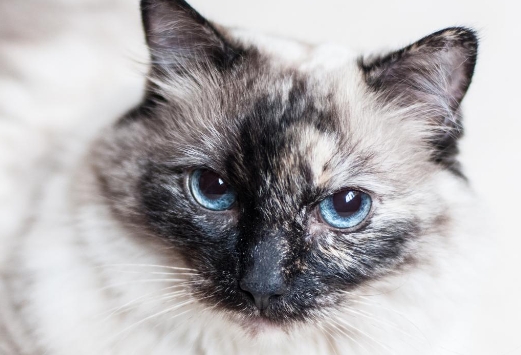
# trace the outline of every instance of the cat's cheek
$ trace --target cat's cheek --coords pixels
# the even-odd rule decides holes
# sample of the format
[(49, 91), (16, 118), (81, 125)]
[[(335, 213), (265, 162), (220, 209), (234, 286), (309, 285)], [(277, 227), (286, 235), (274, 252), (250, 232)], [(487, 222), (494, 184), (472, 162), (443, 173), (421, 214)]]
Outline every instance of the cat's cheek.
[(333, 245), (337, 237), (338, 233), (333, 232), (327, 225), (320, 221), (317, 217), (313, 216), (309, 221), (308, 232), (306, 236), (306, 242), (310, 244), (315, 246), (319, 245), (324, 246)]
[(335, 249), (340, 239), (344, 238), (343, 233), (338, 230), (333, 229), (323, 222), (316, 218), (311, 218), (309, 222), (308, 228), (308, 232), (306, 236), (306, 242), (311, 248), (315, 253), (323, 254), (330, 250)]
[(333, 227), (324, 222), (317, 212), (312, 214), (309, 219), (308, 224), (308, 232), (305, 241), (308, 243), (322, 247), (320, 248), (337, 245), (339, 240), (346, 239), (350, 234), (363, 232), (371, 223), (374, 213), (374, 206), (373, 206), (365, 219), (359, 224), (352, 228), (341, 229)]

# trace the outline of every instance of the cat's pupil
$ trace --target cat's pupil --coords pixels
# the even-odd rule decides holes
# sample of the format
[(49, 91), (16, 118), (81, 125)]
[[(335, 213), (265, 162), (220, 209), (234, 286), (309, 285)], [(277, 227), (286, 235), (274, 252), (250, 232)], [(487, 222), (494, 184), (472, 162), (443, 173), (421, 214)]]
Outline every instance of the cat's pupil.
[(209, 199), (214, 200), (221, 198), (228, 190), (228, 186), (221, 177), (217, 174), (208, 170), (204, 170), (201, 174), (199, 178), (199, 188), (201, 192), (205, 197)]
[(348, 217), (360, 210), (362, 203), (362, 198), (361, 193), (351, 190), (344, 190), (333, 195), (333, 206), (338, 215), (342, 217)]

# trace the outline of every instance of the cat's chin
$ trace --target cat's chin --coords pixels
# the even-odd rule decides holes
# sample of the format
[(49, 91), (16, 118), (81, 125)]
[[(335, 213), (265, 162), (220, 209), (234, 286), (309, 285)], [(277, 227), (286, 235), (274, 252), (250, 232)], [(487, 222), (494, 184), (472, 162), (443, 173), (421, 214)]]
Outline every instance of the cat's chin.
[(228, 318), (231, 322), (237, 325), (250, 335), (257, 337), (258, 336), (266, 334), (274, 335), (279, 334), (288, 334), (295, 325), (302, 324), (303, 319), (295, 317), (295, 315), (283, 313), (280, 309), (271, 309), (263, 311), (260, 311), (251, 306), (251, 309), (245, 313), (241, 312), (227, 312)]
[(287, 316), (281, 315), (276, 316), (272, 314), (265, 314), (257, 312), (246, 317), (241, 316), (228, 318), (234, 323), (240, 327), (245, 333), (256, 340), (269, 339), (274, 339), (279, 337), (284, 338), (291, 333), (297, 328), (305, 327), (309, 324), (302, 319), (298, 319), (290, 320)]
[(269, 336), (281, 335), (287, 332), (287, 327), (267, 318), (260, 316), (254, 317), (248, 319), (244, 319), (240, 321), (241, 327), (251, 336), (256, 338), (260, 337)]

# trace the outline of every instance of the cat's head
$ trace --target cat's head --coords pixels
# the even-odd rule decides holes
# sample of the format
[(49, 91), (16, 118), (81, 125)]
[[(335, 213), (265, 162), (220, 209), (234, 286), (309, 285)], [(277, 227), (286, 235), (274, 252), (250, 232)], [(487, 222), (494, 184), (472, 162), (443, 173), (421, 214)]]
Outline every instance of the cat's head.
[(189, 290), (199, 301), (238, 319), (287, 325), (319, 318), (344, 302), (360, 286), (428, 262), (430, 256), (421, 245), (451, 237), (451, 199), (445, 186), (465, 181), (457, 162), (457, 142), (462, 132), (459, 106), (472, 79), (478, 42), (473, 31), (463, 28), (449, 28), (431, 35), (399, 51), (379, 57), (361, 59), (329, 46), (316, 47), (289, 41), (252, 36), (211, 24), (181, 0), (142, 0), (143, 19), (152, 62), (145, 98), (140, 106), (121, 119), (96, 147), (96, 171), (107, 201), (121, 223), (146, 231), (141, 237), (145, 243), (151, 234), (172, 246), (172, 262), (180, 258), (186, 266), (197, 271)]

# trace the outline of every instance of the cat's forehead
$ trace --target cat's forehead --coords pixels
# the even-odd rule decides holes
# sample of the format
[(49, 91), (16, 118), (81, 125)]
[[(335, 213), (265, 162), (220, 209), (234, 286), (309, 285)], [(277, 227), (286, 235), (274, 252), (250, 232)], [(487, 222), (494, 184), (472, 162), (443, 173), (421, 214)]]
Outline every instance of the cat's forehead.
[[(234, 174), (242, 181), (253, 180), (258, 184), (285, 181), (284, 189), (306, 182), (312, 185), (332, 190), (341, 188), (348, 184), (370, 188), (376, 167), (388, 165), (379, 161), (395, 154), (394, 158), (401, 160), (405, 169), (409, 153), (392, 143), (407, 140), (407, 132), (396, 128), (395, 122), (369, 111), (377, 107), (364, 90), (363, 80), (355, 57), (343, 49), (333, 46), (313, 46), (283, 39), (276, 40), (265, 36), (249, 37), (241, 33), (238, 37), (246, 48), (252, 48), (244, 53), (240, 65), (225, 74), (212, 75), (202, 72), (198, 74), (196, 86), (193, 80), (171, 83), (167, 86), (175, 95), (174, 102), (166, 119), (176, 123), (174, 140), (181, 148), (185, 161), (196, 166), (207, 166), (225, 175)], [(231, 162), (235, 162), (234, 169), (230, 170)]]
[(306, 76), (296, 72), (291, 74), (283, 73), (278, 81), (273, 74), (271, 81), (264, 84), (258, 83), (259, 87), (255, 88), (256, 95), (252, 95), (250, 104), (245, 105), (242, 111), (235, 116), (238, 138), (236, 148), (228, 151), (227, 162), (232, 157), (240, 162), (236, 166), (241, 173), (249, 172), (251, 177), (258, 175), (265, 180), (269, 174), (274, 179), (289, 182), (284, 188), (290, 188), (291, 180), (305, 179), (308, 184), (319, 185), (330, 161), (339, 151), (339, 144), (342, 139), (340, 125), (342, 113), (333, 99), (330, 91), (311, 87), (316, 85)]
[[(266, 46), (257, 38), (255, 47), (257, 52), (243, 68), (241, 86), (235, 90), (222, 93), (231, 96), (228, 109), (234, 122), (230, 135), (238, 135), (241, 139), (229, 152), (240, 155), (245, 161), (244, 171), (249, 163), (255, 162), (256, 173), (272, 173), (281, 180), (296, 182), (299, 177), (305, 176), (312, 185), (333, 190), (344, 187), (348, 183), (359, 184), (358, 178), (367, 183), (366, 177), (374, 171), (374, 151), (378, 149), (369, 134), (379, 130), (374, 126), (382, 126), (375, 115), (367, 115), (361, 104), (364, 97), (361, 75), (354, 56), (334, 46), (315, 47), (283, 39), (274, 47), (270, 37), (265, 38)], [(284, 57), (283, 47), (291, 46), (294, 53)], [(229, 161), (229, 153), (224, 160)], [(236, 76), (229, 79), (236, 80)]]

